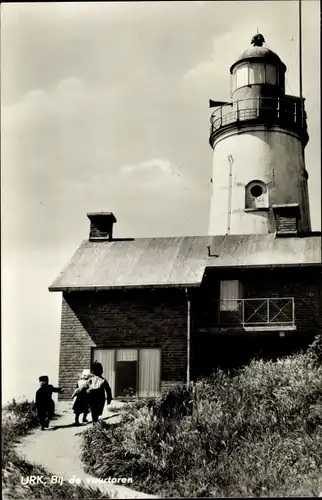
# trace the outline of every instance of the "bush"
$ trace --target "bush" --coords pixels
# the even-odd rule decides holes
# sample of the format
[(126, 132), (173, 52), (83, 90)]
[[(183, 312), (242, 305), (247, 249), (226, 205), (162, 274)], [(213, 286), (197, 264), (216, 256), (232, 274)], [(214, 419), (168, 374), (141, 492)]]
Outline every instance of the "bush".
[(289, 494), (315, 495), (321, 491), (322, 465), (322, 451), (321, 422), (318, 417), (322, 393), (322, 368), (316, 364), (311, 354), (300, 354), (275, 361), (253, 361), (246, 367), (231, 375), (219, 371), (210, 379), (191, 384), (188, 389), (177, 389), (147, 404), (141, 402), (131, 405), (123, 416), (120, 423), (108, 426), (102, 424), (85, 432), (83, 438), (82, 457), (89, 471), (100, 477), (112, 475), (133, 477), (135, 489), (167, 496), (258, 496)]
[(18, 402), (14, 399), (3, 409), (2, 418), (2, 467), (5, 468), (14, 444), (20, 437), (28, 433), (29, 431), (38, 426), (38, 421), (36, 408), (34, 403), (26, 401)]
[(321, 364), (322, 362), (322, 332), (315, 337), (315, 338), (313, 342), (310, 346), (308, 350), (308, 353), (312, 356), (316, 363)]

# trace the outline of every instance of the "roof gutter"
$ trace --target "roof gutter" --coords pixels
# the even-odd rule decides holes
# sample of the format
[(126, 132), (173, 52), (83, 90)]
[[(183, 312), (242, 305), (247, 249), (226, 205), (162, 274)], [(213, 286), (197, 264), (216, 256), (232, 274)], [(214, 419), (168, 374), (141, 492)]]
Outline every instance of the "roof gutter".
[(187, 367), (186, 382), (187, 388), (189, 387), (190, 383), (190, 366), (191, 338), (191, 304), (188, 293), (188, 288), (185, 288), (185, 292), (187, 300)]

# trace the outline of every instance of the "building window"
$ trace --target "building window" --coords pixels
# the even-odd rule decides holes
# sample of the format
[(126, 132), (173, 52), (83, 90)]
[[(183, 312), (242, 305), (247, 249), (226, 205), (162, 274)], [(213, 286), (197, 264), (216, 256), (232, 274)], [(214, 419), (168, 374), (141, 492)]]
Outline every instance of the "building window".
[(157, 397), (160, 393), (161, 359), (161, 349), (148, 348), (110, 349), (103, 349), (95, 348), (93, 351), (93, 361), (96, 360), (102, 364), (104, 371), (104, 375), (111, 387), (113, 397)]
[(240, 298), (241, 294), (241, 283), (237, 280), (225, 280), (220, 282), (220, 311), (235, 311), (239, 309)]
[(268, 209), (268, 192), (267, 185), (263, 182), (258, 180), (254, 180), (247, 184), (245, 188), (245, 208), (254, 210), (259, 209)]

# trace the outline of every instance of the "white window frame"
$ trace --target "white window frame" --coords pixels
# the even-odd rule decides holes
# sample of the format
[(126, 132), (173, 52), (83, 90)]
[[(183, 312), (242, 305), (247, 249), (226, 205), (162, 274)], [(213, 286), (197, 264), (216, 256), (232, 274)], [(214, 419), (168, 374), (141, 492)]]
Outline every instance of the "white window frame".
[(229, 311), (238, 311), (241, 297), (241, 282), (238, 280), (220, 280), (220, 312)]

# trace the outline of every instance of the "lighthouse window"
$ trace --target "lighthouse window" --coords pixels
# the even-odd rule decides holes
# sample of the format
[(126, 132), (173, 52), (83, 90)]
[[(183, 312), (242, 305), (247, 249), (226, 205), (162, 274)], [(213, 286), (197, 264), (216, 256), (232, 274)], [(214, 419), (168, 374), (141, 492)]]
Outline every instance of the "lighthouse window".
[(282, 69), (281, 68), (278, 74), (278, 83), (281, 89), (285, 90), (285, 75)]
[(249, 83), (252, 84), (260, 84), (265, 82), (265, 64), (259, 63), (251, 63), (249, 69)]
[(277, 73), (276, 66), (275, 66), (271, 64), (266, 64), (266, 76), (265, 80), (267, 84), (277, 85)]
[(259, 180), (255, 180), (247, 184), (245, 188), (245, 208), (249, 210), (253, 210), (268, 209), (268, 192), (267, 185), (263, 182)]
[(248, 85), (248, 63), (244, 63), (246, 64), (241, 64), (236, 71), (236, 86), (237, 88)]
[(235, 73), (231, 74), (231, 93), (233, 93), (236, 89), (236, 73), (234, 72)]
[(261, 196), (263, 192), (263, 190), (261, 186), (259, 185), (255, 185), (251, 187), (250, 191), (253, 197), (257, 198)]

